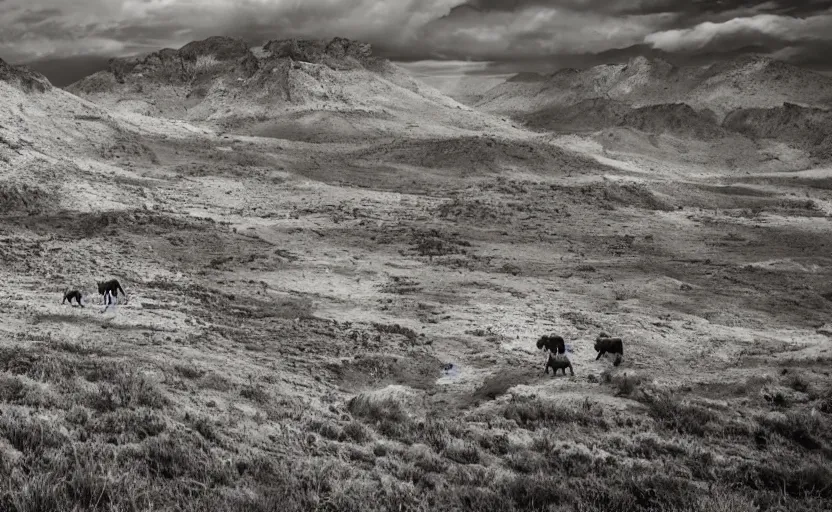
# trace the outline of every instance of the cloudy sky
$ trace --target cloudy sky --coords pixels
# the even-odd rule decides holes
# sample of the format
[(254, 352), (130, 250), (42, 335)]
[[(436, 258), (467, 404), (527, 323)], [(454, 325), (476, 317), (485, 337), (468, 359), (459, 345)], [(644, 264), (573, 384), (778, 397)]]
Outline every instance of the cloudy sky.
[(782, 59), (817, 68), (832, 68), (832, 0), (781, 0), (759, 1), (737, 0), (0, 0), (0, 58), (13, 63), (31, 63), (58, 84), (100, 68), (107, 58), (147, 52), (164, 47), (178, 47), (190, 41), (214, 35), (242, 36), (254, 44), (282, 37), (348, 37), (372, 42), (378, 53), (424, 71), (437, 73), (548, 70), (564, 66), (579, 67), (628, 58), (637, 54), (661, 56), (679, 62), (721, 59), (746, 52), (768, 53)]

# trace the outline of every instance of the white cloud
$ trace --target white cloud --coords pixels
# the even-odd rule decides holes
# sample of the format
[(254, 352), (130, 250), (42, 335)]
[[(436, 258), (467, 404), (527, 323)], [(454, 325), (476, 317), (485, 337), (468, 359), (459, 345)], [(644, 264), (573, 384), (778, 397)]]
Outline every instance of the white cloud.
[(429, 25), (424, 31), (424, 37), (432, 40), (432, 48), (439, 52), (457, 55), (465, 51), (465, 56), (476, 59), (495, 58), (505, 59), (520, 56), (526, 58), (557, 54), (570, 54), (599, 52), (615, 48), (622, 48), (641, 43), (646, 36), (672, 19), (673, 15), (661, 14), (638, 16), (614, 16), (585, 11), (577, 11), (540, 7), (530, 7), (518, 12), (499, 11), (483, 12), (469, 11), (458, 17), (440, 20)]
[(423, 61), (405, 62), (396, 63), (414, 75), (447, 76), (455, 76), (488, 70), (492, 63), (488, 61), (471, 61), (449, 60), (421, 60)]
[(773, 40), (785, 43), (795, 43), (832, 40), (832, 14), (828, 12), (820, 15), (802, 18), (765, 14), (742, 18), (738, 17), (721, 23), (704, 22), (691, 28), (658, 32), (649, 35), (643, 40), (655, 48), (670, 52), (695, 51), (710, 48), (725, 50), (735, 49), (751, 44)]

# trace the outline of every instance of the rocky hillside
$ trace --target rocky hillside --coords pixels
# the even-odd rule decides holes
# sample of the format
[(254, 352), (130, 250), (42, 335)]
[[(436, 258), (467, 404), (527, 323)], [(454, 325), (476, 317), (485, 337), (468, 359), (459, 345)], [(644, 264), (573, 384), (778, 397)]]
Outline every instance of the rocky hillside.
[(52, 86), (44, 76), (24, 66), (13, 66), (0, 59), (0, 82), (7, 86), (11, 86), (16, 88), (23, 92), (38, 92), (42, 93), (52, 89)]
[(86, 78), (70, 86), (69, 91), (118, 111), (128, 111), (167, 118), (214, 122), (226, 128), (282, 137), (299, 132), (301, 139), (310, 134), (335, 140), (386, 134), (404, 129), (429, 133), (439, 128), (482, 130), (494, 124), (492, 118), (465, 107), (416, 80), (388, 61), (373, 56), (371, 45), (339, 38), (328, 41), (280, 40), (270, 41), (260, 47), (250, 48), (239, 38), (214, 37), (186, 45), (178, 50), (165, 49), (146, 56), (112, 60), (109, 69)]
[(832, 111), (826, 109), (802, 107), (791, 103), (786, 103), (782, 106), (768, 109), (743, 109), (737, 110), (728, 115), (724, 122), (725, 127), (753, 138), (782, 140), (805, 149), (816, 159), (825, 160), (832, 159)]
[(533, 129), (565, 133), (592, 132), (613, 127), (626, 127), (649, 133), (667, 133), (678, 137), (695, 138), (701, 140), (711, 140), (717, 137), (724, 137), (729, 134), (717, 123), (714, 115), (708, 111), (697, 111), (688, 105), (679, 103), (673, 104), (652, 105), (634, 108), (622, 102), (601, 98), (582, 100), (574, 105), (548, 107), (523, 117), (526, 124)]
[(603, 65), (584, 70), (564, 69), (539, 81), (522, 74), (492, 89), (477, 106), (485, 110), (514, 117), (535, 130), (562, 133), (596, 132), (610, 128), (625, 128), (651, 135), (664, 135), (701, 142), (734, 141), (743, 146), (758, 145), (764, 155), (778, 155), (783, 149), (787, 153), (798, 150), (809, 166), (828, 161), (832, 156), (832, 127), (829, 110), (832, 105), (832, 78), (767, 58), (752, 56), (702, 67), (678, 67), (659, 59), (634, 58), (625, 65)]
[(84, 131), (79, 128), (87, 119), (100, 118), (105, 114), (101, 109), (51, 85), (47, 78), (23, 66), (14, 66), (0, 60), (0, 169), (3, 175), (22, 174), (20, 170), (29, 162), (37, 160), (58, 161), (68, 155), (91, 148), (91, 143), (97, 139), (97, 130)]
[(495, 113), (514, 115), (528, 114), (546, 108), (573, 105), (588, 99), (603, 98), (620, 102), (636, 107), (663, 104), (685, 103), (697, 110), (709, 109), (721, 120), (731, 111), (741, 108), (767, 108), (778, 107), (787, 101), (812, 106), (829, 106), (832, 102), (832, 78), (765, 57), (744, 56), (734, 60), (701, 67), (678, 67), (660, 59), (649, 60), (643, 57), (632, 58), (627, 64), (602, 65), (583, 70), (571, 69), (559, 70), (542, 81), (510, 80), (488, 91), (476, 107)]
[[(0, 59), (0, 215), (38, 213), (56, 210), (90, 211), (104, 209), (118, 209), (143, 204), (142, 191), (119, 182), (125, 175), (125, 169), (134, 166), (152, 166), (156, 159), (152, 150), (142, 142), (141, 127), (107, 111), (101, 107), (51, 85), (45, 77), (25, 67), (8, 65)], [(177, 135), (177, 127), (167, 128), (167, 135)]]

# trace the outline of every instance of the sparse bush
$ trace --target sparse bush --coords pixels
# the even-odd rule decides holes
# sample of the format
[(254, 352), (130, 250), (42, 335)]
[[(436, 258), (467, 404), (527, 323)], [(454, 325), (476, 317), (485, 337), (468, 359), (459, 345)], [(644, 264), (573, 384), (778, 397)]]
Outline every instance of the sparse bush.
[(82, 406), (75, 406), (67, 412), (65, 419), (70, 423), (81, 426), (86, 425), (90, 418), (90, 414), (88, 409)]
[(215, 390), (215, 391), (226, 392), (230, 391), (232, 386), (226, 378), (215, 372), (208, 372), (199, 379), (199, 386), (203, 388)]
[(615, 396), (631, 396), (642, 383), (641, 377), (637, 376), (629, 376), (626, 374), (620, 375), (610, 376), (610, 381), (615, 391)]
[(201, 438), (193, 434), (188, 434), (180, 430), (165, 432), (157, 436), (146, 439), (141, 445), (129, 448), (124, 454), (142, 465), (153, 478), (174, 479), (188, 478), (207, 485), (216, 484), (226, 484), (233, 480), (234, 474), (230, 465), (225, 465), (217, 458), (211, 454), (209, 447)]
[(541, 454), (534, 451), (524, 450), (518, 450), (510, 453), (504, 459), (507, 466), (514, 471), (523, 474), (532, 474), (539, 473), (546, 469), (548, 465), (545, 459)]
[(343, 427), (343, 431), (345, 438), (356, 443), (363, 444), (371, 439), (371, 435), (363, 425), (358, 422), (352, 421)]
[(682, 403), (679, 398), (668, 392), (658, 392), (654, 393), (643, 393), (640, 398), (648, 407), (649, 414), (663, 427), (683, 434), (704, 435), (707, 431), (709, 423), (718, 422), (719, 418), (715, 412), (699, 405)]
[(0, 401), (15, 404), (21, 403), (23, 402), (27, 392), (27, 387), (23, 381), (18, 377), (9, 377), (4, 375), (0, 375)]
[(154, 384), (141, 374), (129, 370), (122, 373), (117, 373), (112, 382), (99, 382), (96, 391), (90, 394), (88, 400), (90, 406), (94, 409), (101, 412), (113, 411), (122, 407), (138, 407), (161, 408), (167, 405), (169, 401)]
[(20, 405), (25, 405), (33, 407), (56, 407), (61, 405), (60, 401), (52, 392), (33, 383), (27, 383), (21, 377), (13, 376), (0, 375), (0, 401)]
[(775, 489), (793, 498), (804, 498), (814, 497), (828, 499), (832, 499), (832, 469), (827, 462), (791, 460), (782, 460), (782, 458), (771, 457), (759, 462), (746, 462), (732, 470), (731, 474), (725, 476), (733, 481), (743, 483), (752, 489), (761, 491)]
[(379, 399), (362, 394), (352, 398), (348, 401), (347, 406), (350, 413), (354, 416), (376, 423), (387, 421), (392, 421), (402, 423), (410, 422), (410, 419), (400, 402), (390, 397)]
[(786, 385), (797, 392), (804, 393), (808, 392), (810, 384), (808, 380), (801, 375), (793, 371), (789, 373), (788, 377), (785, 380)]
[(832, 385), (828, 385), (814, 395), (816, 400), (817, 400), (818, 404), (817, 406), (819, 411), (826, 414), (832, 414)]
[(346, 436), (343, 429), (338, 425), (333, 422), (326, 420), (316, 420), (318, 419), (309, 421), (307, 426), (307, 430), (318, 433), (324, 438), (337, 441), (342, 441), (346, 439)]
[(513, 397), (504, 409), (503, 416), (507, 419), (513, 420), (522, 428), (533, 430), (543, 427), (552, 427), (561, 423), (574, 423), (584, 426), (597, 426), (605, 429), (609, 427), (600, 410), (570, 408), (551, 402), (546, 402), (538, 398), (521, 398)]
[(47, 421), (28, 417), (14, 409), (6, 409), (0, 417), (0, 435), (6, 438), (13, 447), (24, 454), (33, 454), (39, 456), (47, 449), (59, 447), (67, 441), (63, 434), (51, 423)]
[(198, 55), (195, 60), (187, 67), (190, 67), (191, 71), (195, 73), (208, 72), (212, 69), (217, 67), (220, 63), (216, 57), (212, 53), (207, 55)]
[(518, 509), (525, 510), (546, 510), (549, 506), (563, 502), (571, 493), (559, 475), (549, 475), (538, 473), (526, 475), (522, 474), (513, 477), (501, 488), (501, 493), (509, 498)]
[(120, 409), (100, 415), (89, 421), (87, 425), (87, 430), (92, 433), (98, 433), (113, 436), (119, 436), (122, 443), (140, 441), (148, 437), (156, 436), (166, 430), (166, 421), (160, 414), (152, 410), (140, 408), (136, 410)]
[(418, 336), (416, 332), (409, 328), (401, 326), (398, 324), (388, 325), (373, 323), (374, 328), (381, 333), (402, 335), (411, 340), (416, 339)]
[(191, 365), (178, 364), (174, 366), (175, 369), (182, 377), (193, 380), (202, 378), (206, 372), (195, 367)]
[(653, 433), (642, 433), (634, 436), (631, 444), (626, 448), (629, 455), (650, 460), (657, 459), (668, 455), (676, 457), (687, 454), (687, 447), (683, 445), (677, 440), (667, 440)]
[(473, 397), (482, 400), (493, 400), (505, 394), (510, 389), (517, 384), (523, 381), (525, 373), (521, 371), (516, 373), (512, 372), (503, 372), (487, 377), (482, 384), (473, 392)]
[(495, 455), (504, 455), (508, 454), (510, 445), (508, 437), (504, 434), (500, 434), (498, 435), (484, 435), (479, 437), (479, 444), (484, 449)]
[(794, 412), (790, 411), (781, 415), (773, 415), (762, 418), (761, 423), (774, 432), (808, 450), (818, 450), (824, 447), (822, 440), (827, 434), (829, 427), (821, 416), (814, 416), (805, 412)]
[(191, 419), (190, 423), (193, 429), (197, 431), (205, 440), (219, 445), (220, 437), (213, 423), (209, 419), (202, 416)]
[(446, 471), (450, 464), (449, 462), (436, 453), (429, 447), (423, 444), (418, 443), (413, 445), (401, 456), (406, 460), (412, 463), (414, 467), (425, 473), (437, 473), (441, 474)]
[(244, 385), (240, 391), (240, 395), (245, 398), (259, 404), (266, 404), (270, 402), (271, 398), (270, 394), (258, 383), (251, 381), (248, 384)]
[(416, 436), (424, 443), (437, 451), (443, 451), (454, 437), (452, 433), (450, 432), (446, 423), (429, 417), (425, 422), (417, 424), (416, 429)]
[(369, 422), (379, 433), (389, 438), (405, 442), (414, 442), (414, 424), (400, 403), (392, 397), (378, 399), (364, 395), (358, 395), (350, 400), (347, 405), (349, 411), (353, 416)]
[(471, 442), (457, 439), (452, 439), (445, 447), (442, 454), (447, 458), (455, 462), (462, 464), (476, 464), (480, 462), (481, 458), (479, 450), (477, 446)]
[(367, 465), (371, 467), (375, 465), (376, 459), (375, 454), (365, 448), (354, 446), (349, 446), (347, 449), (347, 457), (352, 462)]
[(672, 477), (659, 474), (647, 474), (628, 479), (625, 489), (635, 498), (635, 503), (640, 510), (691, 510), (695, 506), (697, 497), (699, 493), (695, 484), (686, 479)]
[(49, 346), (54, 350), (58, 350), (83, 357), (88, 357), (90, 356), (103, 357), (109, 354), (105, 349), (85, 343), (74, 343), (64, 340), (59, 341), (53, 341)]

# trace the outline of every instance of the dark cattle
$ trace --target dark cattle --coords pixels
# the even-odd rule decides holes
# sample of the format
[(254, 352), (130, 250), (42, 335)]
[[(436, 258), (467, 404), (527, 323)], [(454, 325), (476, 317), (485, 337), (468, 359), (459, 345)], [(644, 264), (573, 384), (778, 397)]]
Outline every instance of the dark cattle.
[(66, 303), (68, 300), (71, 306), (74, 298), (79, 306), (84, 307), (84, 305), (82, 302), (82, 293), (77, 290), (65, 291), (62, 302), (62, 304)]
[(543, 335), (537, 342), (537, 348), (547, 350), (553, 354), (565, 354), (565, 342), (563, 338), (559, 336), (553, 336)]
[(567, 367), (570, 371), (570, 375), (574, 376), (574, 373), (572, 365), (568, 358), (564, 357), (558, 357), (552, 354), (550, 354), (545, 367), (545, 373), (548, 374), (549, 368), (553, 368), (553, 375), (556, 375), (559, 369), (563, 371), (563, 375), (566, 375), (566, 371)]
[(620, 365), (623, 355), (623, 340), (620, 338), (613, 338), (607, 337), (605, 333), (601, 333), (601, 335), (596, 339), (594, 347), (598, 353), (596, 360), (600, 359), (606, 353), (616, 354), (616, 358), (613, 365), (617, 366)]

